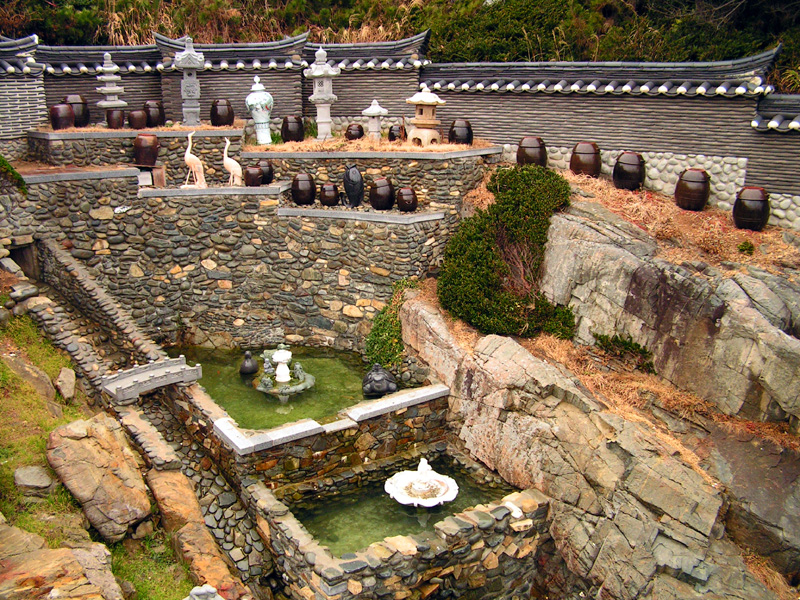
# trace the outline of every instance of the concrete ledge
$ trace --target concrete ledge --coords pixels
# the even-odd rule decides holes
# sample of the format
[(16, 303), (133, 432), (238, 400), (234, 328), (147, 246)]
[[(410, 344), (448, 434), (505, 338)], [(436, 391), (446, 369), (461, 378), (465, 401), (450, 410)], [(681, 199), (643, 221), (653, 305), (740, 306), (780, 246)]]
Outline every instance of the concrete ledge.
[(441, 211), (429, 213), (408, 213), (404, 214), (356, 211), (352, 210), (336, 210), (292, 208), (277, 208), (276, 213), (278, 217), (310, 217), (322, 219), (338, 219), (385, 223), (404, 224), (408, 225), (423, 222), (441, 220), (445, 219), (445, 213)]
[[(147, 129), (137, 130), (125, 130), (93, 131), (53, 132), (38, 131), (34, 130), (28, 132), (28, 137), (36, 139), (42, 139), (53, 141), (92, 139), (135, 138), (140, 134), (153, 134), (160, 138), (186, 138), (192, 130), (187, 129), (172, 131)], [(212, 130), (196, 129), (195, 134), (195, 139), (205, 137), (243, 137), (243, 129), (218, 129)]]
[(317, 422), (311, 419), (305, 419), (263, 432), (259, 432), (251, 436), (246, 436), (230, 417), (215, 421), (214, 426), (215, 432), (230, 445), (237, 454), (244, 455), (278, 446), (282, 444), (325, 432), (324, 428)]
[(291, 188), (291, 182), (281, 181), (268, 186), (248, 187), (241, 186), (233, 187), (227, 186), (219, 187), (197, 188), (143, 188), (139, 190), (138, 196), (142, 198), (165, 197), (187, 197), (210, 196), (273, 196), (278, 195)]
[(54, 182), (103, 179), (115, 178), (138, 177), (140, 171), (136, 168), (121, 168), (117, 169), (89, 170), (83, 171), (22, 175), (27, 184), (38, 184)]
[(419, 404), (449, 395), (450, 391), (449, 387), (443, 384), (436, 384), (423, 387), (400, 391), (376, 400), (361, 403), (351, 408), (344, 410), (341, 414), (345, 415), (354, 421), (359, 422), (411, 406)]
[(292, 152), (270, 151), (241, 152), (241, 159), (259, 159), (263, 158), (286, 159), (336, 159), (340, 160), (355, 159), (389, 159), (393, 158), (407, 160), (441, 160), (502, 154), (502, 147), (492, 146), (493, 147), (455, 151), (431, 152), (400, 152), (361, 151), (355, 152), (340, 151)]
[(323, 425), (325, 433), (333, 433), (347, 429), (357, 427), (358, 424), (354, 421), (345, 417), (344, 419), (339, 419), (333, 422)]

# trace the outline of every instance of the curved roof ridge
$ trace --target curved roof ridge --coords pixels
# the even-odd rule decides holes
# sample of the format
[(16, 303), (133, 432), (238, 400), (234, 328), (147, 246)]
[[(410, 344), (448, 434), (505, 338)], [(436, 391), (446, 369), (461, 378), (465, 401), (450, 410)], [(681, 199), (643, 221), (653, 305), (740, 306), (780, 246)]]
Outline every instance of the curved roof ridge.
[[(308, 32), (299, 35), (269, 42), (238, 43), (220, 44), (208, 44), (194, 43), (194, 48), (205, 54), (208, 61), (221, 58), (236, 59), (268, 58), (274, 56), (289, 57), (293, 54), (301, 54), (307, 40)], [(160, 51), (165, 54), (173, 54), (177, 51), (182, 51), (186, 48), (184, 41), (187, 36), (175, 39), (170, 38), (154, 31), (155, 42)]]
[(305, 54), (312, 56), (320, 47), (324, 47), (331, 58), (386, 58), (395, 56), (410, 55), (414, 53), (424, 56), (427, 52), (432, 30), (428, 29), (422, 32), (400, 40), (394, 40), (370, 42), (342, 43), (322, 43), (310, 42), (306, 44)]
[(3, 36), (0, 39), (0, 55), (5, 57), (10, 56), (16, 56), (23, 53), (34, 51), (37, 47), (39, 40), (38, 36), (35, 34), (17, 39), (10, 38)]

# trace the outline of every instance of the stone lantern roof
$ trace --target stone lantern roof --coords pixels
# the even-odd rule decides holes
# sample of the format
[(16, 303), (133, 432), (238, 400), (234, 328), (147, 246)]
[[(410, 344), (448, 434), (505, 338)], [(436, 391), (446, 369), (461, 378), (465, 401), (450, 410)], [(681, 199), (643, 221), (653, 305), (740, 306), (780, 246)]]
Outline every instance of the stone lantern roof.
[(438, 106), (445, 105), (446, 101), (442, 100), (439, 96), (426, 89), (415, 94), (410, 98), (406, 99), (406, 103), (410, 104), (419, 105)]
[(303, 71), (304, 77), (312, 79), (326, 77), (333, 77), (339, 75), (341, 72), (341, 68), (330, 65), (327, 60), (327, 53), (321, 46), (315, 53), (316, 61)]
[(374, 98), (370, 106), (362, 111), (362, 115), (368, 117), (379, 117), (388, 115), (388, 109), (381, 107), (377, 100)]

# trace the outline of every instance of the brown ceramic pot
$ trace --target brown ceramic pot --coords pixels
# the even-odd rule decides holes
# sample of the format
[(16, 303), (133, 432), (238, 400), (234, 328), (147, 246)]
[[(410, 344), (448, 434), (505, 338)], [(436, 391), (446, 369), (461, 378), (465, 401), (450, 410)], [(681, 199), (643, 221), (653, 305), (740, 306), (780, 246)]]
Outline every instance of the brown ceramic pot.
[(534, 136), (526, 136), (520, 140), (516, 157), (518, 164), (523, 165), (533, 164), (545, 167), (547, 166), (547, 150), (542, 138)]
[(577, 174), (584, 174), (593, 177), (599, 177), (601, 170), (601, 159), (599, 149), (595, 142), (578, 142), (573, 149), (572, 155), (570, 161), (570, 170)]
[(164, 125), (166, 121), (164, 108), (162, 102), (157, 100), (147, 100), (143, 106), (143, 110), (146, 114), (147, 123), (147, 127), (160, 127)]
[(618, 158), (615, 164), (612, 175), (613, 182), (616, 188), (628, 190), (632, 191), (637, 190), (643, 185), (645, 176), (645, 165), (643, 157), (639, 154), (634, 152), (624, 151)]
[(259, 162), (259, 166), (262, 172), (261, 185), (268, 185), (273, 181), (274, 177), (274, 169), (270, 160), (263, 159)]
[(348, 140), (354, 140), (361, 139), (364, 135), (364, 130), (362, 125), (357, 123), (350, 123), (346, 129), (345, 134), (345, 138)]
[(125, 114), (123, 110), (119, 109), (106, 109), (106, 122), (109, 129), (120, 129), (124, 128), (125, 122)]
[(133, 129), (142, 129), (147, 127), (147, 113), (143, 110), (133, 110), (128, 112), (128, 120), (129, 126)]
[(159, 141), (157, 136), (153, 134), (138, 134), (134, 142), (134, 164), (145, 166), (155, 166), (157, 160), (159, 149)]
[(50, 107), (49, 114), (51, 125), (54, 130), (61, 130), (74, 126), (74, 112), (72, 106), (68, 104), (57, 104)]
[(767, 224), (770, 214), (770, 210), (769, 195), (764, 188), (753, 186), (745, 186), (737, 193), (737, 197), (733, 207), (733, 218), (735, 226), (740, 229), (748, 229), (756, 231), (760, 231)]
[(328, 182), (320, 184), (319, 197), (320, 203), (325, 206), (336, 206), (339, 201), (339, 194), (338, 187), (336, 184)]
[(383, 177), (379, 177), (374, 180), (373, 184), (370, 188), (369, 195), (369, 201), (372, 207), (376, 210), (390, 210), (394, 204), (394, 189), (390, 179)]
[(62, 101), (63, 103), (68, 104), (72, 107), (74, 115), (74, 127), (84, 127), (90, 125), (90, 115), (87, 101), (81, 94), (68, 94)]
[(217, 99), (212, 102), (210, 113), (210, 118), (212, 126), (231, 126), (234, 122), (234, 112), (230, 101), (226, 99)]
[(705, 170), (694, 168), (690, 168), (685, 170), (680, 176), (676, 186), (674, 196), (676, 205), (684, 210), (701, 211), (705, 206), (710, 194), (710, 180), (708, 175)]
[(282, 123), (281, 132), (281, 137), (284, 142), (301, 142), (304, 138), (304, 129), (302, 119), (297, 116), (285, 116)]
[(307, 173), (299, 173), (293, 178), (291, 192), (292, 198), (295, 203), (299, 205), (313, 205), (315, 197), (315, 183), (313, 177)]
[(262, 169), (258, 166), (249, 166), (244, 169), (243, 176), (245, 186), (252, 187), (256, 187), (261, 185), (262, 181)]
[(397, 190), (395, 197), (397, 207), (400, 211), (407, 212), (412, 212), (416, 210), (418, 205), (417, 197), (415, 191), (410, 187), (404, 187)]
[(449, 130), (448, 138), (450, 143), (472, 145), (473, 141), (473, 132), (470, 121), (463, 119), (457, 119), (453, 121)]
[(392, 125), (388, 131), (388, 139), (390, 142), (395, 141), (406, 141), (407, 137), (407, 133), (405, 127), (402, 125)]

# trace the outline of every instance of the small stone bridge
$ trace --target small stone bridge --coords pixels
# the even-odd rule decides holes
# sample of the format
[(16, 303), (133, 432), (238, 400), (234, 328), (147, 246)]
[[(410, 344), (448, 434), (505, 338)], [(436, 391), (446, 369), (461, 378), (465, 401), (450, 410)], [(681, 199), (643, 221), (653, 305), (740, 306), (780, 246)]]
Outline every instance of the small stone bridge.
[(101, 381), (101, 390), (111, 396), (116, 403), (124, 405), (133, 403), (140, 395), (168, 385), (179, 383), (194, 383), (202, 377), (202, 369), (199, 364), (193, 367), (186, 365), (185, 357), (181, 355), (179, 358), (155, 361), (145, 365), (138, 365), (130, 369), (120, 371), (113, 375), (103, 377)]

